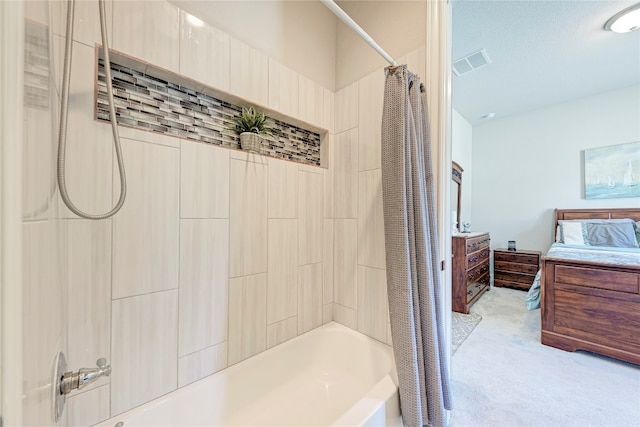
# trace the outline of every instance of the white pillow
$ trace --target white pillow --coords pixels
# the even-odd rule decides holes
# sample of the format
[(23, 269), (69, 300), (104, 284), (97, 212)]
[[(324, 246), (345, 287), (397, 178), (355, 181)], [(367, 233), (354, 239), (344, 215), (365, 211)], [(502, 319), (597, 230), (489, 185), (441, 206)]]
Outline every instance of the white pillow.
[(577, 245), (587, 245), (584, 237), (583, 224), (582, 222), (564, 222), (561, 224), (562, 230), (562, 242), (566, 244)]

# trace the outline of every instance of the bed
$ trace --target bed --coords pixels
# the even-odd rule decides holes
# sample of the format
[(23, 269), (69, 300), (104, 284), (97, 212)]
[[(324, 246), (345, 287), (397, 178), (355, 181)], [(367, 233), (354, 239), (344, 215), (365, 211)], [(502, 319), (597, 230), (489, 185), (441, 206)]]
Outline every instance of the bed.
[[(540, 295), (542, 324), (541, 331), (541, 340), (543, 344), (569, 351), (584, 350), (640, 365), (640, 248), (617, 248), (554, 243), (548, 253), (542, 258), (540, 275), (541, 287)], [(557, 226), (567, 220), (617, 220), (629, 218), (635, 222), (640, 221), (640, 208), (634, 209), (555, 209), (555, 230), (560, 230)]]

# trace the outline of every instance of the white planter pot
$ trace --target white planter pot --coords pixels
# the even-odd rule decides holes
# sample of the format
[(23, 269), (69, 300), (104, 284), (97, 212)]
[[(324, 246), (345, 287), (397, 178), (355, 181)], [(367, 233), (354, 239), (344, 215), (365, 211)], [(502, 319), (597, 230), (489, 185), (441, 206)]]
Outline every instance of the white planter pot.
[(263, 138), (258, 134), (250, 132), (244, 132), (240, 134), (240, 142), (242, 150), (248, 151), (259, 152), (261, 151), (262, 141)]

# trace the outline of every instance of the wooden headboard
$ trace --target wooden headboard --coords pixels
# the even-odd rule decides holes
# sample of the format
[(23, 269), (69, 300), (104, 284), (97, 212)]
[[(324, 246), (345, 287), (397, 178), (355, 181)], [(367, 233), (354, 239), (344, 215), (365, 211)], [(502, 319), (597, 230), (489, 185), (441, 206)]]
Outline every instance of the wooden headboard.
[(559, 220), (597, 219), (615, 219), (630, 218), (636, 221), (640, 221), (640, 208), (611, 208), (609, 209), (603, 208), (597, 209), (556, 209), (555, 212), (554, 231), (556, 229)]

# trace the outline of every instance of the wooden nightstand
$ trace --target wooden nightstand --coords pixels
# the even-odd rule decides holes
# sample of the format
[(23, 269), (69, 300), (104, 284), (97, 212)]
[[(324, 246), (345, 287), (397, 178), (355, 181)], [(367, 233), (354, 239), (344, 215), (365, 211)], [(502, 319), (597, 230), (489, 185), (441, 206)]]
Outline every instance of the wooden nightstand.
[(494, 264), (493, 268), (494, 286), (499, 287), (509, 287), (528, 291), (533, 283), (536, 274), (540, 267), (540, 262), (541, 252), (535, 251), (518, 250), (512, 251), (502, 248), (494, 250)]

